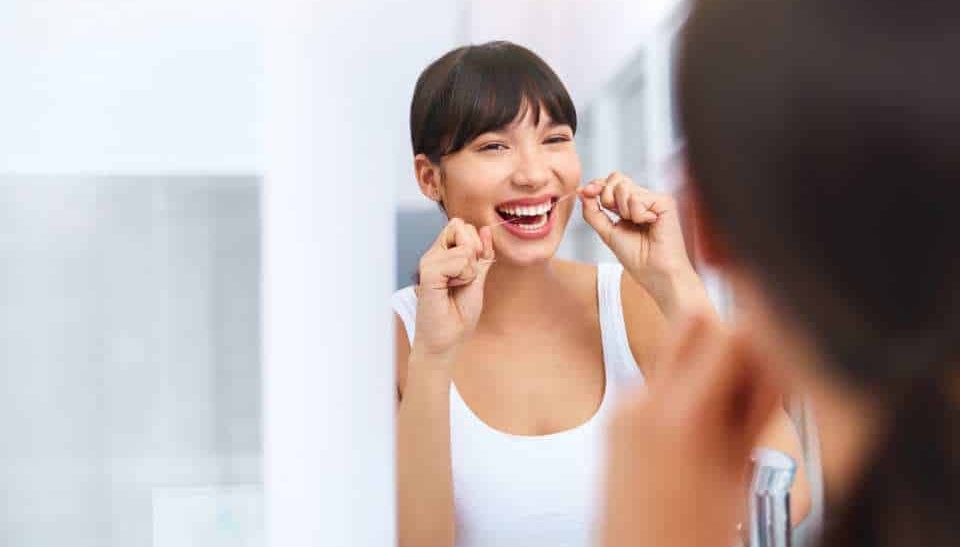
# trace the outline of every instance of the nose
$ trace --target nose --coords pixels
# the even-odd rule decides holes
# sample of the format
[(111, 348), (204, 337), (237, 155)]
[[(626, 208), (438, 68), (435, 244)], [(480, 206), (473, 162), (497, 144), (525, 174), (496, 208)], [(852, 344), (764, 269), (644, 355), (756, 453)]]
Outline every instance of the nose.
[(512, 183), (516, 186), (531, 190), (538, 190), (544, 186), (549, 182), (551, 175), (551, 170), (545, 154), (541, 151), (537, 149), (527, 149), (516, 155), (517, 161), (512, 178)]

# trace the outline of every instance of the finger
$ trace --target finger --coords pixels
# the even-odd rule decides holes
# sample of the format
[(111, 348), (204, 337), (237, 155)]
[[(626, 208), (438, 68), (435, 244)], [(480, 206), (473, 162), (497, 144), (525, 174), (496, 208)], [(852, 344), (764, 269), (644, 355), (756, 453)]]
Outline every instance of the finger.
[(618, 171), (613, 171), (604, 179), (604, 183), (608, 185), (612, 184), (616, 182), (627, 178), (622, 172)]
[(578, 188), (577, 193), (588, 198), (596, 198), (600, 194), (604, 187), (604, 181), (601, 179), (594, 179), (582, 187)]
[(617, 187), (619, 183), (619, 179), (615, 179), (612, 181), (607, 181), (600, 195), (600, 203), (603, 207), (616, 213), (622, 216), (616, 202), (615, 193)]
[(489, 226), (484, 226), (479, 231), (478, 236), (480, 240), (481, 250), (480, 258), (485, 261), (492, 262), (495, 258), (495, 254), (493, 246), (492, 233), (492, 228)]
[(461, 283), (472, 278), (469, 267), (471, 260), (475, 263), (476, 259), (472, 250), (465, 247), (456, 247), (454, 248), (428, 253), (420, 263), (421, 285), (437, 288), (442, 288), (450, 286), (457, 286), (457, 284), (450, 285), (450, 279), (461, 279)]
[(648, 208), (648, 206), (641, 195), (637, 194), (631, 194), (628, 199), (627, 208), (629, 211), (629, 220), (637, 224), (653, 223), (659, 218), (657, 214)]
[(471, 224), (465, 223), (463, 227), (464, 237), (469, 243), (465, 245), (475, 250), (475, 256), (479, 258), (483, 250), (483, 245), (481, 239), (475, 226)]
[(479, 274), (479, 265), (476, 258), (472, 254), (460, 262), (456, 262), (451, 265), (452, 274), (446, 274), (446, 286), (451, 288), (465, 286), (474, 282), (477, 278)]
[(630, 216), (629, 200), (632, 194), (631, 184), (626, 181), (620, 181), (617, 185), (614, 191), (614, 196), (617, 206), (618, 213), (622, 217), (626, 218), (631, 221)]
[(478, 256), (481, 249), (479, 237), (474, 226), (469, 224), (464, 221), (460, 221), (455, 225), (453, 238), (455, 247), (463, 247), (472, 250), (475, 256)]
[(677, 207), (675, 199), (671, 195), (665, 194), (660, 194), (647, 191), (645, 196), (641, 193), (648, 210), (659, 216), (675, 211)]
[(581, 196), (582, 214), (584, 219), (598, 234), (603, 242), (608, 245), (610, 244), (611, 236), (615, 225), (601, 208), (597, 197), (589, 198), (585, 196)]
[(458, 218), (451, 218), (442, 230), (432, 248), (443, 249), (448, 249), (456, 246), (456, 235), (458, 226), (464, 222)]
[(495, 255), (493, 247), (492, 234), (492, 229), (488, 226), (484, 226), (479, 231), (478, 236), (481, 241), (481, 251), (478, 263), (479, 273), (478, 278), (481, 282), (485, 281), (487, 274), (495, 261)]

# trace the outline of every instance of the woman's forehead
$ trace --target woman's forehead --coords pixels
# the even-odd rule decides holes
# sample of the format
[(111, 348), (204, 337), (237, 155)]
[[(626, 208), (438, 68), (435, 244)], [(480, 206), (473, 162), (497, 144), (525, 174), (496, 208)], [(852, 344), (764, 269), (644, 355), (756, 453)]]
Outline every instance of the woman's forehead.
[(526, 128), (540, 129), (568, 125), (554, 120), (550, 115), (548, 110), (542, 102), (538, 109), (530, 108), (526, 102), (519, 110), (516, 117), (505, 126), (493, 130), (490, 132), (507, 132), (514, 131)]

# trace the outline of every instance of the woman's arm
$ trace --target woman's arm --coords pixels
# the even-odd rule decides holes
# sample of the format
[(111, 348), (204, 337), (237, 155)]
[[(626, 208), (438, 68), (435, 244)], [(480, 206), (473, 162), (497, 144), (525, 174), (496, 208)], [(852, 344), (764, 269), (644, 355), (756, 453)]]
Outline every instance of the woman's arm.
[(450, 446), (449, 399), (451, 376), (442, 372), (450, 368), (438, 363), (427, 362), (422, 356), (411, 355), (407, 334), (399, 318), (396, 318), (396, 349), (398, 392), (397, 445), (398, 493), (398, 534), (400, 547), (449, 547), (453, 546), (455, 533)]
[(398, 387), (397, 447), (399, 535), (399, 547), (450, 547), (454, 544), (455, 531), (450, 444), (449, 400), (453, 369), (457, 354), (465, 339), (475, 328), (482, 308), (483, 288), (490, 266), (495, 260), (490, 227), (479, 230), (459, 219), (451, 219), (420, 262), (420, 284), (418, 288), (416, 329), (412, 348), (400, 319), (396, 319), (396, 350)]

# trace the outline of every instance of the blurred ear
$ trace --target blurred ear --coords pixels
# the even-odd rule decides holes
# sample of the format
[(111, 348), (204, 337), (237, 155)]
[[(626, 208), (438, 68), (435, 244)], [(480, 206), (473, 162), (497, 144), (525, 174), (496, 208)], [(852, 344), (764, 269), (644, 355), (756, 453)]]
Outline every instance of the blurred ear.
[(696, 182), (692, 177), (688, 168), (684, 165), (683, 172), (682, 199), (686, 204), (689, 216), (687, 223), (693, 235), (694, 251), (699, 260), (708, 266), (718, 269), (723, 269), (729, 267), (729, 256), (722, 243), (717, 230), (713, 227), (709, 212), (705, 211)]
[(442, 179), (439, 165), (434, 164), (425, 154), (417, 154), (414, 159), (414, 163), (415, 175), (422, 193), (429, 199), (442, 204), (442, 187), (441, 183)]

